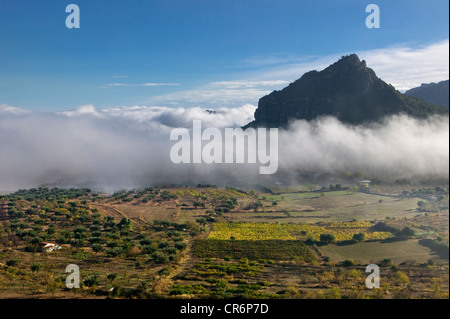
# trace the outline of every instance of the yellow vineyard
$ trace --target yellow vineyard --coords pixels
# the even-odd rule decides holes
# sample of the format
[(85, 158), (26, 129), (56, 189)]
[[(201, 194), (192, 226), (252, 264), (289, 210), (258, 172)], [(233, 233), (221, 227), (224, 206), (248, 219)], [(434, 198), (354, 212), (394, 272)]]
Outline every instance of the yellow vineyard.
[(325, 233), (334, 235), (336, 241), (340, 241), (351, 240), (354, 234), (361, 233), (365, 233), (365, 240), (382, 239), (393, 237), (392, 233), (386, 232), (374, 232), (370, 230), (371, 223), (367, 222), (344, 222), (340, 223), (334, 223), (317, 225), (311, 224), (288, 224), (266, 223), (216, 223), (213, 230), (207, 238), (212, 239), (227, 240), (231, 239), (240, 240), (305, 240), (309, 238), (318, 241), (321, 234)]

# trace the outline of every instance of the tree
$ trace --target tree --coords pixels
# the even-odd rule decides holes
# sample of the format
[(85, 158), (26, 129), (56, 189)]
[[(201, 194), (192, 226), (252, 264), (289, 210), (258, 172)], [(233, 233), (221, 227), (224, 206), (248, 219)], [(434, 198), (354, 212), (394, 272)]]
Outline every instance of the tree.
[(354, 234), (352, 239), (354, 240), (352, 241), (359, 242), (363, 242), (365, 239), (365, 234), (363, 233), (356, 233), (358, 234)]
[(278, 203), (277, 201), (273, 201), (272, 204), (273, 207), (275, 207), (279, 204)]
[(409, 227), (410, 226), (405, 226), (399, 234), (400, 236), (409, 237), (414, 236), (415, 234), (414, 230)]
[(107, 275), (107, 279), (110, 281), (111, 285), (112, 283), (117, 277), (117, 273), (108, 273)]
[(187, 245), (186, 243), (182, 242), (177, 242), (177, 244), (176, 242), (174, 246), (177, 250), (181, 251), (185, 249), (186, 249)]
[(95, 252), (101, 252), (103, 250), (103, 246), (101, 244), (97, 243), (96, 243), (92, 245), (92, 250)]
[(154, 253), (153, 253), (151, 257), (152, 257), (154, 261), (160, 264), (164, 264), (169, 262), (169, 258), (165, 253), (158, 251)]
[(123, 253), (123, 248), (121, 247), (113, 247), (115, 248), (110, 248), (106, 250), (107, 255), (111, 257), (115, 257)]
[(327, 244), (331, 243), (335, 241), (335, 236), (332, 234), (324, 233), (320, 235), (320, 242), (323, 244)]
[(262, 202), (258, 200), (254, 205), (255, 207), (255, 211), (256, 211), (260, 210), (258, 209), (264, 206), (263, 205)]
[(118, 227), (122, 230), (131, 230), (132, 228), (132, 223), (130, 219), (125, 217), (123, 218), (122, 218), (118, 225)]

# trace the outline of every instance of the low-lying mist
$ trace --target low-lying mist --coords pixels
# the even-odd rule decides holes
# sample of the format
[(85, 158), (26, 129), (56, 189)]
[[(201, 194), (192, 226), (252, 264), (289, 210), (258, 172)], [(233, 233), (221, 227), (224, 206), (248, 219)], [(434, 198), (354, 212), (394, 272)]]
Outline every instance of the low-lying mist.
[(0, 109), (0, 191), (13, 191), (18, 189), (43, 186), (56, 187), (86, 187), (109, 192), (120, 189), (160, 184), (195, 185), (199, 183), (239, 186), (251, 186), (257, 183), (289, 183), (304, 182), (299, 178), (304, 171), (311, 175), (340, 174), (344, 172), (363, 172), (368, 178), (391, 180), (429, 174), (447, 179), (449, 174), (449, 117), (434, 117), (423, 121), (405, 116), (393, 116), (378, 124), (355, 126), (346, 125), (333, 118), (322, 118), (312, 122), (296, 121), (286, 130), (278, 130), (278, 173), (271, 175), (259, 175), (260, 164), (173, 164), (170, 159), (170, 149), (177, 141), (170, 141), (170, 133), (173, 128), (181, 127), (192, 128), (192, 120), (202, 120), (202, 128), (215, 127), (222, 130), (227, 127), (239, 127), (251, 121), (256, 107), (247, 104), (239, 108), (225, 108), (210, 110), (200, 108), (128, 107), (97, 109), (92, 106), (85, 106), (73, 111), (55, 113), (29, 112), (3, 105)]

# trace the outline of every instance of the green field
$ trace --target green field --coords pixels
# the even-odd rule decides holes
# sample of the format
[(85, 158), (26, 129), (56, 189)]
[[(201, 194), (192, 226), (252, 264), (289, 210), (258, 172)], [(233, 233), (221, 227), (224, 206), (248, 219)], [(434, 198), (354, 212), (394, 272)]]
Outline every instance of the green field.
[[(315, 223), (319, 221), (325, 221), (330, 222), (337, 221), (368, 220), (382, 220), (387, 217), (400, 218), (412, 218), (417, 215), (417, 204), (420, 198), (408, 198), (385, 196), (357, 192), (343, 191), (331, 191), (329, 192), (287, 193), (276, 195), (266, 194), (258, 198), (263, 203), (263, 207), (257, 211), (251, 210), (234, 212), (228, 215), (229, 220), (251, 222), (276, 222), (285, 223), (289, 222), (300, 223)], [(276, 207), (272, 203), (277, 202)]]
[(355, 260), (362, 264), (376, 263), (386, 258), (390, 259), (397, 264), (406, 261), (413, 261), (421, 263), (427, 262), (428, 259), (437, 257), (430, 249), (419, 244), (417, 239), (412, 239), (410, 240), (384, 243), (382, 242), (366, 242), (343, 246), (333, 245), (322, 246), (318, 248), (324, 256), (328, 256), (333, 262), (338, 262), (351, 259)]
[(194, 245), (193, 249), (193, 253), (199, 257), (204, 258), (226, 258), (237, 259), (246, 258), (254, 260), (261, 259), (288, 260), (295, 259), (310, 262), (318, 259), (316, 257), (306, 245), (299, 241), (279, 240), (263, 240), (259, 241), (251, 240), (235, 240), (231, 241), (208, 239), (206, 240), (197, 240)]

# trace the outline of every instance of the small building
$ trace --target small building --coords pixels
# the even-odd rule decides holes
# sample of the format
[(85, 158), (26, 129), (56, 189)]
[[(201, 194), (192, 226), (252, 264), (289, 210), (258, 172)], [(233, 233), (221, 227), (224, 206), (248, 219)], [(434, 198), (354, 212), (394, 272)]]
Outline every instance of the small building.
[(371, 181), (369, 180), (361, 180), (359, 183), (359, 187), (360, 191), (366, 192), (370, 192), (370, 185)]
[(41, 249), (46, 252), (50, 252), (52, 251), (61, 249), (61, 246), (58, 245), (54, 243), (44, 242), (40, 242), (42, 243), (39, 243)]

